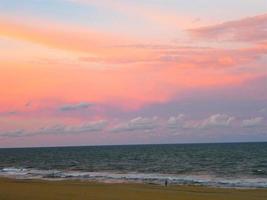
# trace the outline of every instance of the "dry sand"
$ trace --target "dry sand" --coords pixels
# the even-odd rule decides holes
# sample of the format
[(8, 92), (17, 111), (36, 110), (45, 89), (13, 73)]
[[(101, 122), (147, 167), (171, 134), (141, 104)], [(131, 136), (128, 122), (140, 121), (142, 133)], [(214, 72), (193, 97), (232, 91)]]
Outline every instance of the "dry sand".
[(17, 180), (0, 178), (0, 200), (77, 200), (83, 200), (87, 199), (92, 200), (267, 200), (267, 189), (243, 189), (239, 190), (235, 189), (225, 189), (190, 186), (174, 186), (166, 187), (157, 185), (141, 184), (108, 184), (91, 182), (73, 181), (57, 181)]

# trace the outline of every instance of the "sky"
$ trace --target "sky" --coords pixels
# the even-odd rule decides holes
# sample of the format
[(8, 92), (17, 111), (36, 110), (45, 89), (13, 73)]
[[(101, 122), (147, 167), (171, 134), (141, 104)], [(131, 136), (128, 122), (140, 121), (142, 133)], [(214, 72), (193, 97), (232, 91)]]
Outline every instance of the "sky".
[(225, 142), (242, 142), (267, 141), (267, 0), (194, 0), (194, 2), (186, 0), (8, 0), (0, 0), (0, 147), (16, 147), (129, 144)]

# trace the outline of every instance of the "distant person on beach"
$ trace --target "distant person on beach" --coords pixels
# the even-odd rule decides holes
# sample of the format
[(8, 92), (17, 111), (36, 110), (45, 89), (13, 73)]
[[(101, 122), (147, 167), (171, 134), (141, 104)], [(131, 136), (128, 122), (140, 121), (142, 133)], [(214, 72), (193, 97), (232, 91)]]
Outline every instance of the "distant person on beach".
[(166, 178), (165, 183), (165, 187), (169, 186), (168, 185), (168, 180)]

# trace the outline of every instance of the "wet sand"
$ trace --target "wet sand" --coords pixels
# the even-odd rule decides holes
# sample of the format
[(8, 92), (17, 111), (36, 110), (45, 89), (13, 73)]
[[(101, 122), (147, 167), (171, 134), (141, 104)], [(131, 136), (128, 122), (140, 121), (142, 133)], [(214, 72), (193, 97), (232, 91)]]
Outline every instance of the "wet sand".
[(76, 200), (82, 200), (86, 199), (93, 200), (267, 200), (267, 189), (231, 189), (213, 188), (193, 186), (172, 186), (166, 187), (158, 185), (142, 184), (109, 184), (93, 182), (73, 181), (53, 181), (31, 180), (20, 180), (0, 178), (0, 200)]

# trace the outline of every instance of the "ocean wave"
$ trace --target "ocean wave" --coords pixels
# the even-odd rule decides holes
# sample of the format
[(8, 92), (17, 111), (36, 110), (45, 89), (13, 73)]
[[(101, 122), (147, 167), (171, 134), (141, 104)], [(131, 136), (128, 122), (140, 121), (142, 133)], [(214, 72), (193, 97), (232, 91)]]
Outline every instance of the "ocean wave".
[(10, 175), (16, 175), (18, 174), (23, 175), (27, 175), (28, 171), (29, 170), (22, 168), (18, 168), (11, 167), (7, 168), (4, 168), (1, 170), (0, 171), (2, 173)]
[(233, 179), (225, 178), (215, 177), (208, 175), (183, 175), (161, 174), (134, 173), (126, 173), (104, 172), (92, 172), (70, 171), (50, 170), (46, 170), (30, 169), (10, 167), (11, 168), (4, 168), (0, 170), (0, 176), (5, 177), (20, 179), (34, 179), (57, 180), (80, 180), (97, 181), (109, 183), (119, 183), (128, 182), (141, 183), (160, 184), (164, 184), (165, 180), (168, 180), (169, 184), (176, 185), (197, 185), (214, 187), (237, 188), (267, 188), (267, 178), (231, 178)]

